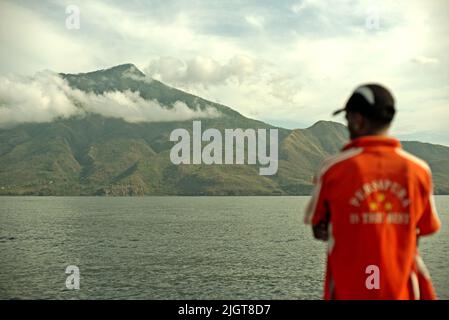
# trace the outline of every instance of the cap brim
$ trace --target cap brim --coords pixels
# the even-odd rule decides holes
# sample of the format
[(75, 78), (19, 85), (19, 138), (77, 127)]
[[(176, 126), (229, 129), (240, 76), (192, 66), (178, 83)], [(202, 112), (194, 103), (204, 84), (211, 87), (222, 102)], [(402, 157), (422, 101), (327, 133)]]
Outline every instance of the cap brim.
[(335, 116), (346, 110), (345, 108), (340, 108), (342, 109), (337, 109), (339, 110), (334, 111), (332, 115)]

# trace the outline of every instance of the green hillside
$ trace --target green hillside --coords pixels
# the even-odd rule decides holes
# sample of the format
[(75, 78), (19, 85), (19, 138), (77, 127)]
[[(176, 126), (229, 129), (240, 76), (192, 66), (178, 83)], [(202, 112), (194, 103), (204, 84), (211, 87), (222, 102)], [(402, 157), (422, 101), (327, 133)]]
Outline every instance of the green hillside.
[[(61, 119), (48, 123), (21, 124), (13, 128), (0, 130), (0, 195), (231, 195), (297, 195), (310, 193), (312, 176), (320, 162), (325, 156), (336, 153), (347, 140), (346, 128), (338, 123), (321, 121), (306, 129), (290, 130), (279, 128), (279, 169), (275, 176), (260, 176), (256, 165), (172, 165), (168, 154), (174, 143), (169, 141), (170, 132), (178, 127), (192, 131), (192, 121), (172, 122), (130, 123), (118, 118), (107, 118), (97, 114), (88, 114), (84, 116)], [(191, 108), (215, 107), (222, 115), (212, 119), (201, 119), (203, 129), (216, 128), (223, 132), (224, 128), (276, 128), (263, 122), (247, 118), (226, 106), (208, 101), (149, 79), (134, 66), (127, 64), (108, 69), (77, 75), (61, 74), (73, 88), (98, 93), (114, 90), (123, 91), (127, 90), (138, 91), (143, 98), (156, 100), (169, 107), (176, 101), (181, 101)], [(435, 189), (437, 193), (449, 193), (449, 148), (420, 142), (404, 142), (405, 149), (428, 161), (434, 171)]]

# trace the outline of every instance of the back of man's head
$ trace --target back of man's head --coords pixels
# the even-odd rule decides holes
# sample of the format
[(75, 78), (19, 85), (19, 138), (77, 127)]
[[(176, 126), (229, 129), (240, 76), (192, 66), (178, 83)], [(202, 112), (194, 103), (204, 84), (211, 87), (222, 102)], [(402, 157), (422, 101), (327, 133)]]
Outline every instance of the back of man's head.
[(345, 110), (347, 114), (360, 114), (364, 119), (364, 121), (371, 132), (379, 131), (389, 127), (396, 113), (395, 106), (395, 99), (389, 90), (383, 86), (378, 84), (365, 84), (356, 88), (346, 103), (345, 107), (334, 112), (335, 115)]

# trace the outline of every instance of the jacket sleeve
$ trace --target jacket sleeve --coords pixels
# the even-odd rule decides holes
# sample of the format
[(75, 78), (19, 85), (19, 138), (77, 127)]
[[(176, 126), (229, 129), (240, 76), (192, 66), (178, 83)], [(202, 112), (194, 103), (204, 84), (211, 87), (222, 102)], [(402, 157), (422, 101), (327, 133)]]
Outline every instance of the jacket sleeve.
[(434, 233), (440, 229), (441, 223), (436, 210), (433, 193), (432, 177), (430, 172), (426, 178), (426, 184), (425, 193), (423, 196), (423, 206), (424, 210), (418, 219), (417, 226), (419, 235), (428, 235)]
[(310, 224), (313, 226), (317, 225), (321, 223), (327, 223), (328, 217), (327, 194), (327, 188), (325, 178), (325, 176), (319, 176), (314, 179), (315, 181), (315, 185), (312, 196), (307, 206), (304, 221), (306, 224)]

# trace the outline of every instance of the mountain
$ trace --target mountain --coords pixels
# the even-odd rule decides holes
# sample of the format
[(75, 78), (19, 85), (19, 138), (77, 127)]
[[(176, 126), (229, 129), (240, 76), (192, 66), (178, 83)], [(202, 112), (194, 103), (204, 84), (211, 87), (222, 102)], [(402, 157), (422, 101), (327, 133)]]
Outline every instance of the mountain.
[[(52, 122), (23, 124), (7, 129), (0, 129), (0, 195), (7, 195), (303, 195), (310, 194), (312, 175), (323, 158), (338, 151), (347, 140), (346, 128), (342, 124), (326, 121), (319, 121), (309, 128), (292, 130), (279, 128), (279, 169), (275, 176), (260, 176), (257, 165), (172, 165), (169, 156), (170, 150), (174, 143), (169, 141), (169, 135), (176, 127), (192, 131), (192, 121), (152, 122), (131, 123), (119, 118), (106, 117), (95, 113), (88, 113), (83, 116), (60, 118)], [(266, 123), (245, 117), (229, 107), (209, 101), (166, 85), (156, 80), (148, 78), (132, 64), (125, 64), (108, 69), (78, 74), (60, 74), (72, 88), (97, 94), (113, 91), (138, 91), (141, 97), (147, 100), (155, 100), (170, 109), (176, 101), (184, 102), (189, 108), (202, 110), (211, 106), (221, 113), (217, 118), (201, 119), (203, 129), (216, 128), (223, 132), (224, 128), (261, 129), (277, 128)], [(433, 170), (436, 193), (449, 194), (449, 147), (417, 142), (404, 142), (405, 149), (428, 161)]]

